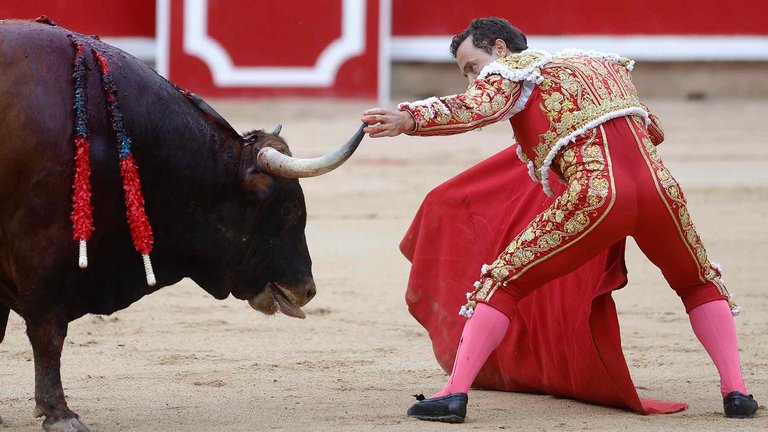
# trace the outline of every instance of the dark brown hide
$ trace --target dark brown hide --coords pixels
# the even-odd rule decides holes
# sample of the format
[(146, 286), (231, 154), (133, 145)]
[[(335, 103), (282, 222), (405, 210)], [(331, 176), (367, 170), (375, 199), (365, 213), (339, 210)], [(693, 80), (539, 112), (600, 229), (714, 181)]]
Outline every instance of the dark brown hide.
[(8, 320), (10, 311), (10, 309), (4, 306), (0, 305), (0, 344), (4, 339), (5, 333)]
[(98, 70), (90, 49), (86, 47), (88, 126), (90, 130), (94, 221), (95, 231), (89, 243), (89, 267), (84, 271), (77, 266), (77, 244), (73, 239), (70, 217), (74, 159), (74, 119), (73, 48), (67, 37), (74, 32), (41, 23), (0, 20), (0, 341), (11, 309), (24, 318), (35, 358), (37, 411), (48, 430), (86, 430), (66, 406), (59, 376), (59, 358), (69, 322), (88, 313), (108, 314), (125, 307), (157, 289), (190, 277), (216, 298), (254, 298), (271, 282), (291, 290), (291, 298), (306, 302), (315, 294), (304, 231), (306, 216), (303, 194), (297, 180), (271, 177), (254, 169), (254, 154), (267, 140), (284, 147), (283, 139), (266, 134), (244, 146), (245, 140), (210, 108), (187, 96), (141, 62), (117, 49), (87, 36), (74, 35), (104, 55), (111, 69), (127, 131), (133, 142), (133, 153), (139, 168), (147, 212), (156, 240), (152, 256), (158, 285), (147, 287), (140, 255), (134, 251), (127, 228), (115, 137), (108, 124)]

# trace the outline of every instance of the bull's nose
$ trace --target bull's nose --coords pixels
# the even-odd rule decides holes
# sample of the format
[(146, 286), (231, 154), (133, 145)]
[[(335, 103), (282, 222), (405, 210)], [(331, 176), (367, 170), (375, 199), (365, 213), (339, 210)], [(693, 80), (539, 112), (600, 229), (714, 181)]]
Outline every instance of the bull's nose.
[(317, 293), (316, 288), (314, 281), (312, 281), (306, 285), (306, 288), (303, 294), (305, 300), (305, 304), (312, 300), (316, 294)]

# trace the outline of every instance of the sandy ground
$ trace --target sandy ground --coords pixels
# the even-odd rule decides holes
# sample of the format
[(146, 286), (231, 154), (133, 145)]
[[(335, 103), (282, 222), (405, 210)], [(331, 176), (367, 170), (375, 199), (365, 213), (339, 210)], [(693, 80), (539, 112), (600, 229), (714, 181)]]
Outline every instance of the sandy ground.
[[(743, 421), (723, 419), (716, 371), (690, 329), (684, 310), (657, 270), (644, 260), (633, 243), (629, 251), (630, 286), (615, 295), (620, 313), (625, 354), (641, 396), (689, 402), (691, 409), (675, 415), (647, 416), (551, 397), (473, 390), (466, 424), (455, 426), (420, 422), (404, 417), (414, 393), (435, 391), (446, 378), (434, 359), (426, 332), (409, 316), (403, 299), (410, 266), (396, 248), (424, 195), (442, 181), (512, 143), (508, 125), (496, 125), (481, 132), (446, 138), (368, 140), (346, 166), (327, 176), (303, 181), (309, 215), (307, 233), (319, 295), (307, 306), (308, 320), (262, 316), (235, 298), (217, 302), (188, 280), (167, 288), (112, 316), (87, 316), (71, 324), (64, 352), (62, 373), (69, 404), (94, 431), (386, 431), (507, 430), (541, 431), (622, 430), (673, 431), (768, 431), (768, 412), (762, 407), (757, 419)], [(768, 121), (768, 105), (763, 101), (726, 100), (691, 103), (651, 99), (650, 104), (666, 124), (667, 138), (659, 152), (686, 189), (692, 213), (712, 258), (725, 264), (727, 282), (746, 310), (737, 320), (745, 375), (750, 389), (760, 401), (768, 401), (768, 303), (763, 289), (768, 267), (764, 258), (768, 231)], [(358, 113), (370, 104), (305, 101), (212, 102), (240, 130), (285, 124), (284, 134), (297, 156), (314, 156), (343, 142), (357, 126)], [(6, 340), (0, 346), (0, 430), (39, 431), (41, 420), (33, 418), (33, 357), (20, 318), (12, 313)]]

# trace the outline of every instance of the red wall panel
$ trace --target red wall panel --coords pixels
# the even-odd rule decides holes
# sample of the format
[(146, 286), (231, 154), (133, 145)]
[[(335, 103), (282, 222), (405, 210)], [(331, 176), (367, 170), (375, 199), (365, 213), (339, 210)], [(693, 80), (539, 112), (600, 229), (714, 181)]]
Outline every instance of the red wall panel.
[[(319, 57), (342, 33), (342, 0), (322, 0), (295, 2), (271, 2), (254, 7), (251, 0), (208, 0), (206, 36), (220, 46), (236, 68), (281, 67), (313, 67), (318, 61)], [(306, 96), (371, 98), (376, 97), (378, 84), (379, 0), (364, 0), (365, 10), (362, 22), (365, 45), (364, 52), (343, 61), (329, 86), (309, 86), (300, 82), (289, 85), (222, 85), (214, 80), (214, 59), (192, 54), (185, 48), (184, 33), (191, 23), (185, 16), (185, 2), (181, 0), (170, 0), (170, 13), (168, 78), (182, 86), (206, 96), (228, 97), (233, 96)]]
[[(527, 33), (538, 35), (666, 35), (768, 35), (768, 3), (756, 0), (674, 0), (581, 0), (577, 2), (565, 2), (561, 0), (540, 0), (533, 2), (515, 2), (500, 0), (441, 2), (438, 8), (433, 1), (393, 0), (393, 33), (397, 36), (442, 35), (458, 33), (474, 17), (493, 15), (505, 17)], [(26, 1), (0, 1), (0, 18), (32, 18), (45, 13), (64, 26), (78, 31), (106, 36), (153, 36), (155, 31), (155, 0), (108, 1), (100, 0), (48, 0)], [(308, 1), (265, 1), (240, 3), (244, 18), (259, 24), (249, 27), (213, 30), (216, 37), (225, 41), (237, 39), (247, 40), (272, 35), (283, 38), (292, 31), (316, 33), (322, 24), (333, 25), (335, 16), (326, 12), (339, 2), (330, 0)], [(213, 21), (217, 15), (237, 6), (232, 0), (210, 0)], [(264, 58), (276, 58), (282, 62), (280, 45), (271, 45), (262, 49)], [(257, 21), (258, 17), (268, 17), (272, 19)]]
[(307, 66), (313, 64), (324, 48), (341, 34), (341, 5), (339, 0), (320, 0), (301, 2), (278, 1), (259, 3), (258, 7), (249, 7), (253, 2), (239, 2), (242, 8), (233, 8), (233, 0), (209, 0), (209, 34), (225, 47), (243, 47), (232, 54), (235, 64), (254, 66)]
[(47, 15), (60, 25), (81, 33), (103, 36), (132, 36), (153, 37), (155, 32), (155, 0), (132, 0), (128, 1), (98, 0), (41, 0), (37, 1), (17, 0), (1, 0), (0, 5), (0, 18), (8, 18), (31, 19), (41, 15)]
[[(83, 0), (0, 0), (0, 18), (32, 18), (45, 14), (63, 26), (79, 32), (107, 37), (137, 36), (144, 38), (124, 48), (135, 53), (142, 49), (144, 59), (153, 60), (157, 4), (169, 5), (170, 22), (164, 24), (157, 46), (161, 55), (158, 64), (168, 68), (170, 78), (202, 94), (224, 96), (284, 95), (311, 95), (339, 97), (370, 97), (375, 96), (379, 72), (386, 76), (385, 68), (379, 69), (379, 0), (206, 0), (205, 33), (208, 42), (197, 39), (201, 47), (215, 48), (203, 53), (184, 46), (184, 33), (187, 23), (184, 14), (185, 0)], [(764, 41), (768, 34), (768, 3), (762, 0), (581, 0), (577, 1), (545, 0), (515, 2), (510, 0), (434, 1), (392, 0), (393, 48), (393, 58), (410, 61), (446, 61), (426, 56), (428, 50), (445, 54), (445, 47), (429, 45), (434, 39), (417, 37), (451, 35), (463, 30), (472, 18), (491, 15), (505, 17), (531, 36), (567, 36), (551, 40), (569, 40), (568, 36), (602, 36), (605, 43), (618, 39), (629, 41), (611, 50), (636, 54), (638, 58), (653, 59), (765, 60), (768, 54)], [(311, 68), (317, 65), (340, 35), (343, 21), (340, 11), (346, 1), (365, 1), (365, 17), (356, 20), (365, 24), (364, 33), (355, 40), (365, 40), (365, 52), (345, 57), (334, 66), (311, 70), (333, 70), (333, 82), (302, 86), (294, 84), (256, 85), (246, 79), (243, 85), (224, 82), (226, 73), (269, 67), (292, 68)], [(611, 38), (615, 35), (679, 36), (671, 49), (666, 38)], [(714, 36), (758, 36), (750, 38), (687, 38), (695, 35)], [(223, 63), (232, 64), (214, 80), (214, 67)], [(413, 35), (416, 39), (398, 38)]]
[(500, 0), (441, 2), (439, 7), (435, 7), (435, 2), (406, 0), (393, 0), (393, 32), (395, 36), (452, 35), (464, 29), (472, 18), (492, 15), (504, 17), (527, 34), (540, 35), (768, 35), (768, 3), (761, 0), (584, 0), (574, 1), (552, 0), (520, 1)]

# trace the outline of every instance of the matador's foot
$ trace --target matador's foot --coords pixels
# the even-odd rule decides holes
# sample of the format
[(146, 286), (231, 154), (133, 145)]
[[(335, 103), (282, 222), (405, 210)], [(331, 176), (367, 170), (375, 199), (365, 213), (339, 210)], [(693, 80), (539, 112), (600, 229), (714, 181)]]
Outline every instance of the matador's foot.
[(468, 399), (467, 393), (455, 393), (445, 396), (427, 399), (420, 395), (417, 396), (418, 402), (409, 408), (407, 415), (420, 420), (435, 421), (450, 423), (463, 423), (466, 416), (466, 410)]
[(72, 417), (63, 419), (55, 420), (49, 417), (43, 423), (43, 429), (47, 432), (91, 432), (89, 428), (76, 417)]
[(754, 417), (758, 408), (758, 403), (752, 396), (737, 391), (733, 391), (724, 397), (723, 401), (725, 416), (729, 418), (745, 418)]

